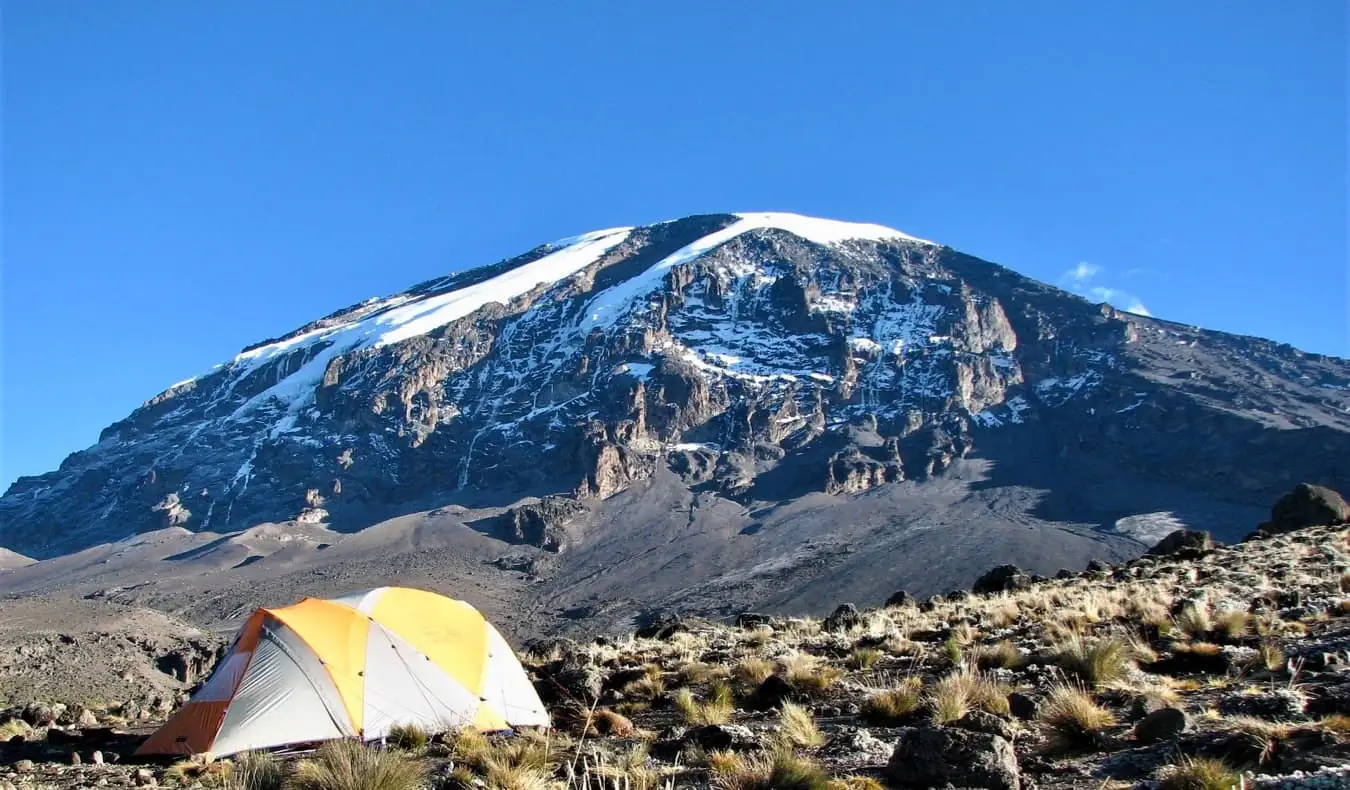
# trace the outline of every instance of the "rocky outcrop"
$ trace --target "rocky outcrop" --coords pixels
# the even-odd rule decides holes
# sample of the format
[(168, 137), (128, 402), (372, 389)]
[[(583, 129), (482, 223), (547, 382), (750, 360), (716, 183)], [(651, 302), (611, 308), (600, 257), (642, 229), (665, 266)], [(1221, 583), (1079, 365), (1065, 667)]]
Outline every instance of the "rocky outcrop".
[(1193, 558), (1211, 550), (1216, 546), (1209, 532), (1186, 530), (1182, 529), (1173, 532), (1149, 549), (1147, 553), (1150, 556), (1169, 556), (1185, 559)]
[(1021, 785), (1018, 761), (1011, 744), (1005, 739), (997, 735), (948, 727), (902, 727), (886, 770), (887, 777), (894, 786), (921, 788), (947, 786), (989, 788), (996, 790), (1017, 790)]
[(1010, 592), (1029, 588), (1032, 584), (1032, 579), (1030, 575), (1025, 573), (1015, 565), (1001, 565), (990, 570), (975, 581), (971, 588), (971, 592), (978, 594), (991, 594), (1003, 592)]
[(1272, 508), (1270, 521), (1260, 525), (1259, 530), (1270, 535), (1298, 530), (1306, 527), (1336, 525), (1350, 522), (1350, 507), (1338, 492), (1326, 487), (1302, 483), (1280, 499)]
[(573, 499), (555, 496), (546, 496), (537, 502), (510, 508), (499, 517), (498, 534), (513, 542), (529, 544), (553, 551), (560, 551), (566, 543), (565, 527), (573, 519), (586, 510), (585, 506)]

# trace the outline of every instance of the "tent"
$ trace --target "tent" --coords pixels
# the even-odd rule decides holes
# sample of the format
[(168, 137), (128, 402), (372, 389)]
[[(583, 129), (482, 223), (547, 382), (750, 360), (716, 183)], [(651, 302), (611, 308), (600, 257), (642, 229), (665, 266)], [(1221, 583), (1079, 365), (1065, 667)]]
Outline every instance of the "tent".
[(286, 608), (256, 610), (237, 633), (227, 654), (192, 699), (141, 746), (137, 755), (186, 755), (207, 753), (222, 757), (242, 751), (349, 737), (370, 741), (386, 736), (395, 725), (415, 725), (432, 732), (467, 727), (488, 731), (550, 724), (550, 718), (515, 654), (499, 633), (472, 605), (419, 589), (384, 587), (331, 599), (306, 598)]

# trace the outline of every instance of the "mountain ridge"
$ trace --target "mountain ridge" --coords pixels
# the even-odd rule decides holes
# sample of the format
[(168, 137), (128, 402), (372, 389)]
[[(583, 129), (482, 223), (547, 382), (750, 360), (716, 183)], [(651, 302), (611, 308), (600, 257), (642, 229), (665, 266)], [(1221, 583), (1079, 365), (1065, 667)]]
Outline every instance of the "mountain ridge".
[[(319, 574), (326, 546), (390, 519), (420, 519), (419, 534), (466, 530), (455, 551), (495, 553), (500, 574), (537, 578), (580, 611), (600, 607), (618, 619), (693, 595), (716, 607), (720, 579), (741, 579), (749, 606), (762, 594), (801, 608), (843, 589), (805, 590), (805, 568), (851, 568), (866, 579), (847, 590), (855, 599), (889, 595), (883, 588), (959, 586), (1008, 553), (1028, 567), (1128, 557), (1170, 527), (1238, 529), (1281, 492), (1303, 480), (1345, 489), (1350, 479), (1350, 363), (1260, 339), (1215, 332), (1100, 306), (992, 263), (887, 228), (773, 213), (700, 215), (648, 226), (611, 228), (562, 239), (495, 264), (424, 281), (399, 294), (368, 299), (241, 350), (233, 359), (157, 395), (46, 476), (20, 478), (0, 499), (0, 545), (42, 561), (168, 527), (229, 536), (269, 522), (332, 531), (280, 570)], [(610, 607), (582, 583), (597, 568), (650, 555), (684, 578), (649, 597), (629, 595), (617, 576)], [(799, 574), (804, 581), (774, 591), (762, 566)], [(942, 568), (909, 555), (946, 551)], [(261, 573), (282, 560), (263, 554), (249, 568)], [(869, 558), (847, 551), (868, 544), (888, 548)], [(880, 562), (904, 579), (869, 578)], [(42, 563), (6, 575), (38, 579)]]

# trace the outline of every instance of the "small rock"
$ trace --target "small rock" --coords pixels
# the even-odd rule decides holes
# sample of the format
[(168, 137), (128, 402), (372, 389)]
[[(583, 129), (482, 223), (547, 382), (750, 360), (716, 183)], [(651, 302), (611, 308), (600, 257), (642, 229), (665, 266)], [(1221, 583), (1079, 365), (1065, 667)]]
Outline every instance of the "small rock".
[(860, 625), (862, 620), (861, 616), (856, 606), (851, 603), (845, 603), (836, 608), (834, 612), (825, 619), (822, 625), (823, 629), (828, 632), (841, 632), (850, 630)]
[(74, 722), (76, 726), (83, 728), (96, 727), (99, 723), (97, 716), (94, 712), (88, 709), (82, 709)]
[(1011, 742), (1016, 738), (1016, 730), (1011, 723), (993, 714), (979, 710), (972, 710), (959, 720), (953, 722), (952, 726), (971, 731), (984, 733), (999, 736)]
[(1086, 565), (1086, 571), (1092, 573), (1106, 573), (1110, 571), (1111, 567), (1109, 564), (1097, 559), (1093, 559)]
[(690, 629), (688, 623), (677, 613), (658, 619), (637, 629), (634, 634), (636, 638), (645, 639), (665, 640), (680, 632), (686, 632)]
[(104, 757), (102, 752), (96, 750), (91, 755), (90, 761), (94, 765), (104, 765)]
[(946, 727), (902, 728), (886, 770), (888, 778), (894, 786), (924, 788), (947, 785), (986, 788), (994, 790), (1018, 790), (1020, 786), (1020, 771), (1012, 745), (1001, 736)]
[(1067, 569), (1059, 569), (1053, 577), (1058, 580), (1066, 580), (1074, 578), (1076, 574), (1074, 572)]
[(28, 759), (22, 759), (15, 762), (13, 765), (14, 771), (21, 773), (28, 773), (35, 770), (35, 765), (33, 761)]
[(791, 699), (795, 693), (791, 685), (782, 675), (774, 674), (765, 679), (756, 690), (749, 701), (749, 706), (757, 710), (767, 710), (781, 706), (783, 702)]
[(759, 743), (753, 732), (747, 726), (729, 725), (707, 725), (690, 729), (686, 734), (684, 740), (708, 750), (746, 750), (758, 748)]
[(77, 766), (82, 764), (82, 760), (78, 752), (72, 752), (69, 756), (69, 764)]
[(1038, 700), (1030, 695), (1020, 692), (1014, 692), (1008, 695), (1009, 708), (1013, 716), (1023, 720), (1030, 720), (1036, 717), (1039, 706)]
[(152, 771), (146, 768), (140, 768), (135, 770), (132, 776), (134, 784), (138, 786), (157, 786), (157, 781)]
[(736, 622), (738, 627), (747, 630), (753, 630), (762, 626), (776, 627), (782, 623), (782, 619), (768, 614), (750, 612), (746, 612), (737, 616)]
[(1142, 743), (1153, 743), (1161, 741), (1174, 739), (1187, 729), (1187, 718), (1184, 712), (1174, 707), (1164, 707), (1147, 714), (1136, 726), (1134, 732), (1135, 738)]
[(891, 745), (871, 734), (870, 730), (863, 728), (847, 728), (834, 735), (826, 745), (825, 752), (833, 756), (839, 762), (855, 767), (885, 764), (891, 756), (893, 749)]

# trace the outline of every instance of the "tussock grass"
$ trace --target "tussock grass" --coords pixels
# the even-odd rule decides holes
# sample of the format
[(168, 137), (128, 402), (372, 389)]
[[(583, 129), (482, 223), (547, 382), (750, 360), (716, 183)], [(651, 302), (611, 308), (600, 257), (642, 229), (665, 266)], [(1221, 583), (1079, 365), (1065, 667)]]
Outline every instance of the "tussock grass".
[(1203, 602), (1190, 602), (1185, 605), (1175, 618), (1176, 629), (1183, 634), (1193, 639), (1206, 639), (1215, 626), (1208, 605)]
[(981, 647), (975, 654), (976, 665), (981, 669), (1003, 668), (1012, 669), (1019, 667), (1025, 662), (1020, 650), (1010, 641), (1004, 640), (994, 645)]
[(874, 666), (883, 655), (883, 651), (873, 648), (855, 648), (850, 655), (847, 661), (848, 667), (859, 670), (866, 670)]
[(808, 758), (797, 755), (785, 749), (748, 756), (722, 753), (714, 756), (711, 767), (712, 779), (711, 786), (717, 790), (830, 790), (830, 781), (819, 764)]
[(1038, 719), (1050, 750), (1060, 752), (1095, 747), (1100, 744), (1103, 731), (1116, 723), (1116, 717), (1108, 710), (1097, 704), (1089, 694), (1080, 688), (1066, 684), (1060, 684), (1051, 689), (1038, 711)]
[(833, 778), (828, 781), (827, 786), (828, 790), (886, 790), (886, 786), (873, 777), (857, 775), (851, 775), (845, 777)]
[(1159, 790), (1232, 790), (1240, 785), (1241, 776), (1221, 761), (1209, 758), (1183, 758), (1161, 781)]
[(1219, 614), (1213, 618), (1212, 634), (1231, 644), (1239, 641), (1251, 631), (1252, 625), (1252, 618), (1249, 613), (1242, 611), (1227, 611)]
[(10, 721), (0, 724), (0, 741), (7, 741), (16, 736), (22, 736), (28, 740), (33, 731), (30, 725), (20, 719), (15, 719)]
[(351, 740), (326, 741), (307, 759), (301, 761), (296, 765), (290, 786), (297, 790), (418, 790), (425, 780), (426, 768), (423, 762), (401, 751), (376, 749)]
[(701, 662), (695, 662), (683, 665), (677, 672), (677, 677), (681, 685), (688, 685), (708, 683), (712, 681), (729, 677), (731, 671), (723, 666), (716, 666)]
[(633, 738), (637, 731), (631, 720), (621, 714), (609, 709), (599, 708), (591, 712), (590, 731), (594, 735), (622, 738)]
[(963, 667), (938, 680), (930, 690), (927, 701), (935, 724), (941, 725), (961, 719), (971, 710), (976, 709), (1000, 715), (1009, 715), (1008, 688), (968, 668)]
[(839, 668), (830, 666), (818, 656), (803, 652), (795, 652), (781, 661), (785, 679), (796, 691), (813, 692), (822, 691), (830, 687), (843, 673)]
[(723, 682), (715, 682), (708, 699), (704, 701), (698, 701), (688, 689), (680, 689), (674, 697), (674, 706), (685, 722), (692, 725), (715, 725), (728, 723), (734, 710), (733, 696), (729, 686)]
[(417, 725), (409, 724), (405, 725), (396, 725), (391, 728), (386, 740), (391, 746), (409, 751), (417, 752), (425, 749), (429, 741), (429, 736), (427, 732)]
[(666, 684), (659, 667), (648, 665), (649, 669), (644, 677), (630, 682), (622, 687), (621, 692), (625, 699), (650, 703), (662, 697), (666, 691)]
[(228, 763), (211, 761), (208, 756), (178, 761), (167, 768), (164, 773), (164, 778), (167, 782), (183, 785), (198, 783), (205, 785), (219, 785), (224, 783), (229, 775), (230, 767)]
[(779, 722), (774, 735), (784, 744), (794, 748), (815, 748), (823, 745), (826, 739), (816, 724), (813, 716), (806, 708), (790, 702), (784, 702), (779, 713)]
[(862, 702), (860, 714), (863, 719), (870, 724), (882, 726), (892, 726), (900, 723), (915, 715), (923, 706), (923, 686), (922, 679), (918, 677), (911, 677), (894, 686), (873, 692)]
[(1133, 666), (1131, 644), (1119, 638), (1107, 637), (1088, 643), (1081, 638), (1074, 638), (1055, 649), (1055, 660), (1060, 667), (1094, 687), (1124, 678)]
[(242, 752), (234, 756), (230, 764), (224, 786), (225, 790), (283, 790), (286, 784), (287, 772), (285, 764), (269, 752)]
[(757, 686), (774, 673), (776, 666), (771, 660), (755, 657), (751, 657), (742, 660), (735, 665), (732, 672), (734, 678), (749, 686)]

